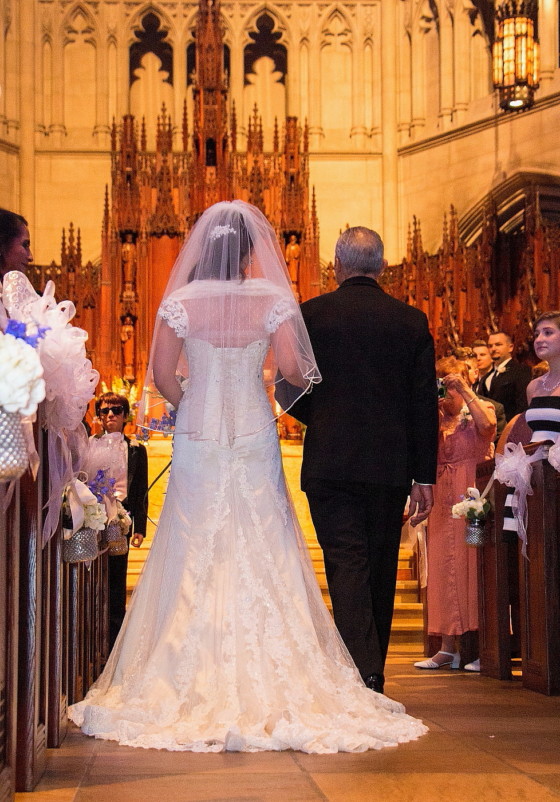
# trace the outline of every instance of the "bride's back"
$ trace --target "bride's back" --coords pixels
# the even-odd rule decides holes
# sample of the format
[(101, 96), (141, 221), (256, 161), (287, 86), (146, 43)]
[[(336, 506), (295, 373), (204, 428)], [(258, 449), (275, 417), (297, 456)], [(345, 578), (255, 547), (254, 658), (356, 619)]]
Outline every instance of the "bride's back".
[(273, 285), (261, 278), (231, 283), (211, 281), (195, 282), (179, 294), (184, 297), (168, 299), (167, 306), (173, 303), (175, 320), (182, 318), (181, 333), (184, 339), (184, 353), (188, 374), (185, 390), (177, 415), (177, 431), (189, 434), (192, 439), (217, 440), (220, 444), (231, 446), (236, 438), (266, 427), (272, 420), (270, 403), (264, 388), (265, 380), (274, 380), (272, 376), (265, 376), (266, 370), (265, 360), (270, 347), (270, 337), (275, 328), (284, 301)]

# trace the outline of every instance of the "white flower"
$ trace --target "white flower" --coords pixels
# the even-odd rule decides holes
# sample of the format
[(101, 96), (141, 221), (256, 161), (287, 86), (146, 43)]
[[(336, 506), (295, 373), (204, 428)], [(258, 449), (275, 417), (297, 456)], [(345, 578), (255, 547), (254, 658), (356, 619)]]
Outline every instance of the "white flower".
[(43, 379), (43, 369), (38, 355), (34, 348), (23, 340), (0, 332), (0, 362), (2, 369), (0, 376), (0, 405), (8, 412), (18, 412), (23, 415), (31, 415), (35, 413), (38, 405), (45, 397), (45, 383)]
[(477, 518), (485, 518), (490, 509), (490, 504), (486, 498), (481, 497), (480, 492), (477, 488), (469, 487), (463, 500), (452, 506), (451, 513), (453, 518), (466, 518), (470, 519)]
[(88, 504), (84, 506), (84, 527), (94, 529), (99, 531), (104, 529), (107, 520), (107, 516), (104, 504), (97, 502), (94, 504)]

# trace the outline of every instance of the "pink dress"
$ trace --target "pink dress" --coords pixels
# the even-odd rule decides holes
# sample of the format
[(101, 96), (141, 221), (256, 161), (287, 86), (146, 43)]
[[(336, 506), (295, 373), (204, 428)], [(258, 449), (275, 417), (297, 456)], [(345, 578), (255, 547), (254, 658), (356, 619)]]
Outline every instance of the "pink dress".
[(477, 463), (493, 457), (493, 433), (482, 437), (478, 432), (470, 415), (460, 423), (455, 430), (445, 435), (441, 431), (439, 436), (437, 481), (434, 491), (434, 507), (428, 519), (427, 540), (428, 578), (427, 582), (428, 634), (458, 635), (478, 628), (477, 589), (477, 549), (465, 543), (465, 519), (452, 519), (451, 507), (458, 502), (468, 487), (475, 486)]

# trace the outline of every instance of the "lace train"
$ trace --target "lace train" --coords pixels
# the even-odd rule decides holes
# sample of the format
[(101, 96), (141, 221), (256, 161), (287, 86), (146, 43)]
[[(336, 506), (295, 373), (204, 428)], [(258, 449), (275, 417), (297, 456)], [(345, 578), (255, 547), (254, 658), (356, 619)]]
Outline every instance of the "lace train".
[(415, 739), (428, 730), (424, 725), (406, 714), (402, 705), (365, 688), (323, 603), (304, 542), (287, 495), (274, 425), (257, 434), (236, 440), (233, 447), (176, 436), (172, 472), (158, 531), (120, 634), (104, 672), (84, 701), (70, 707), (70, 717), (88, 734), (136, 747), (216, 752), (294, 749), (314, 753), (376, 749)]

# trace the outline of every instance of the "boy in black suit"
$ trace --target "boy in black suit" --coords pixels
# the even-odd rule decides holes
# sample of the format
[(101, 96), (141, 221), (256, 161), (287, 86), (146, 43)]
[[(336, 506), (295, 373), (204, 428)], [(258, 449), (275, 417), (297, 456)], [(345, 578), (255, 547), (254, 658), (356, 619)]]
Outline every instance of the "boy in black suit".
[[(123, 434), (123, 438), (127, 445), (127, 468), (126, 477), (113, 477), (118, 480), (116, 494), (130, 514), (132, 521), (130, 543), (137, 548), (141, 546), (146, 532), (148, 497), (148, 472), (147, 451), (143, 445), (133, 442)], [(109, 646), (113, 646), (123, 621), (126, 609), (126, 585), (128, 553), (109, 557)], [(104, 393), (96, 400), (95, 409), (103, 428), (103, 434), (118, 432), (123, 433), (125, 423), (130, 411), (128, 399), (124, 396), (113, 393)]]

